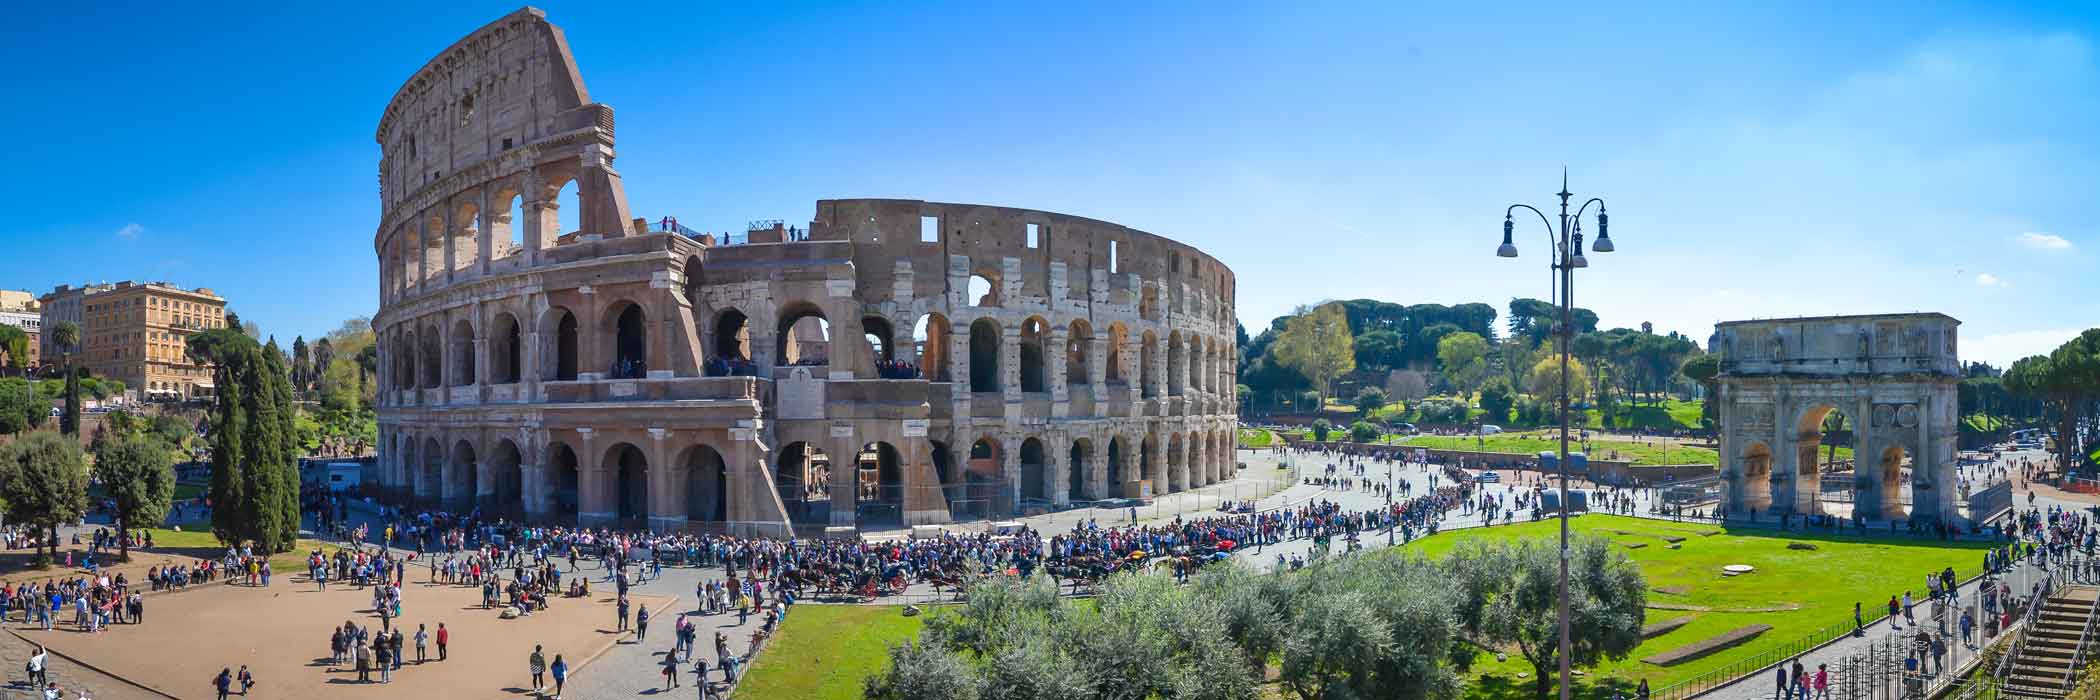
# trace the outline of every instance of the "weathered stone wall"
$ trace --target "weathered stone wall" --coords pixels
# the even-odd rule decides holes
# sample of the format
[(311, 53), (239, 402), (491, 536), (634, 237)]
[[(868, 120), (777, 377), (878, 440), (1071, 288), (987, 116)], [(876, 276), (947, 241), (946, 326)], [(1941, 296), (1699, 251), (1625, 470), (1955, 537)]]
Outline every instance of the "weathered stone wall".
[[(1120, 496), (1149, 481), (1153, 494), (1195, 488), (1230, 478), (1236, 421), (1233, 279), (1228, 268), (1190, 246), (1107, 222), (1023, 209), (879, 199), (821, 200), (805, 236), (755, 231), (752, 244), (730, 245), (629, 224), (611, 163), (610, 110), (591, 103), (557, 30), (529, 8), (481, 29), (425, 67), (389, 108), (379, 134), (388, 210), (374, 248), (381, 261), (381, 480), (403, 498), (456, 509), (474, 507), (543, 519), (776, 533), (797, 526), (940, 522)], [(581, 235), (556, 239), (547, 228), (548, 184), (578, 176), (602, 177), (601, 188), (585, 187)], [(501, 218), (473, 216), (520, 186), (528, 193), (526, 245), (514, 251), (479, 243), (505, 237)], [(412, 137), (421, 159), (432, 142), (462, 168), (421, 183), (421, 168), (396, 163)], [(511, 146), (537, 155), (520, 158), (459, 142), (517, 126)], [(548, 118), (472, 126), (484, 107)], [(486, 90), (468, 115), (458, 90)], [(597, 109), (607, 120), (563, 121)], [(983, 279), (989, 293), (971, 294), (972, 277)]]

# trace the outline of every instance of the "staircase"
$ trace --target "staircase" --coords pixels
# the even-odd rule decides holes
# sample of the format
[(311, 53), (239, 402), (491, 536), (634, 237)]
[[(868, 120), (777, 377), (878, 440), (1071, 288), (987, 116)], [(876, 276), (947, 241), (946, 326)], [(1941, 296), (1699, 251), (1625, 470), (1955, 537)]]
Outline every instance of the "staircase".
[(2062, 700), (2066, 695), (2065, 681), (2075, 660), (2091, 661), (2094, 655), (2089, 647), (2081, 657), (2080, 644), (2093, 645), (2096, 641), (2087, 639), (2096, 604), (2100, 604), (2100, 588), (2088, 586), (2067, 586), (2048, 599), (2026, 633), (2024, 643), (2019, 649), (2003, 689), (2008, 697), (2047, 700)]

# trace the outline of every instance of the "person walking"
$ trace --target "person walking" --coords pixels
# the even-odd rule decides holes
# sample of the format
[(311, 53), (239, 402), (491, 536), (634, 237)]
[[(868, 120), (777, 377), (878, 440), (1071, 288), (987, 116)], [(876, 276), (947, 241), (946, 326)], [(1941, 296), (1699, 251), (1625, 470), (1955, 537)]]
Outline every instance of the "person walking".
[(1819, 664), (1812, 683), (1816, 700), (1829, 700), (1829, 678), (1827, 664)]
[(664, 691), (680, 687), (678, 676), (679, 670), (679, 663), (677, 659), (677, 653), (675, 648), (666, 652), (661, 663), (662, 667), (662, 673), (665, 679)]
[(236, 675), (235, 679), (240, 688), (239, 694), (244, 697), (248, 696), (250, 690), (255, 684), (254, 677), (246, 665), (242, 665)]
[(385, 685), (391, 682), (392, 661), (398, 656), (398, 650), (394, 649), (392, 644), (387, 641), (387, 636), (383, 635), (376, 639), (374, 644), (375, 652), (375, 659), (380, 675), (380, 682)]
[(635, 635), (635, 642), (638, 644), (644, 641), (648, 627), (649, 617), (649, 612), (645, 604), (638, 609), (636, 617)]
[(546, 669), (546, 662), (540, 645), (535, 645), (534, 650), (529, 657), (528, 665), (532, 678), (532, 689), (536, 692), (544, 690), (544, 676)]
[(221, 671), (212, 680), (212, 685), (215, 691), (217, 700), (228, 700), (233, 682), (231, 669), (223, 667)]
[(561, 655), (557, 654), (549, 669), (555, 684), (555, 692), (552, 700), (559, 700), (568, 674), (568, 666)]
[(48, 682), (48, 651), (39, 643), (28, 662), (27, 669), (31, 686), (40, 687)]
[(1788, 669), (1786, 665), (1782, 664), (1776, 667), (1776, 684), (1774, 700), (1788, 700)]

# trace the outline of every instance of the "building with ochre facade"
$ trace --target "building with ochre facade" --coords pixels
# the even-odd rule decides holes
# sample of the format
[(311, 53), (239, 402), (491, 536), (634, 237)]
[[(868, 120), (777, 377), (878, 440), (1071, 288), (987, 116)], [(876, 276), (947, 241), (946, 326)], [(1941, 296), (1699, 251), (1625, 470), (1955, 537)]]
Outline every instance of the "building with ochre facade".
[[(666, 217), (655, 225), (629, 209), (615, 164), (613, 109), (592, 101), (560, 30), (530, 7), (483, 27), (431, 59), (391, 100), (379, 124), (381, 217), (374, 242), (380, 265), (380, 483), (397, 500), (460, 511), (472, 508), (539, 521), (765, 533), (843, 525), (878, 527), (998, 517), (1090, 501), (1183, 491), (1231, 478), (1236, 429), (1234, 279), (1225, 265), (1189, 246), (1109, 222), (1025, 209), (887, 199), (820, 200), (806, 229), (767, 222), (734, 237), (695, 234)], [(575, 231), (560, 231), (560, 206), (574, 206)]]

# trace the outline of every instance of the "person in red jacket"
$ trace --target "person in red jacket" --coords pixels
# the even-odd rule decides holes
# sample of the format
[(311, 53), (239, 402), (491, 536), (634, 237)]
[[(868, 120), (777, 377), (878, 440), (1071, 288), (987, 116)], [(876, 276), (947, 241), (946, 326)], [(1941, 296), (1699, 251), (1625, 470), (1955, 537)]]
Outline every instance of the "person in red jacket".
[(449, 631), (441, 621), (436, 633), (436, 641), (440, 662), (444, 661), (447, 656), (447, 650), (449, 642)]

